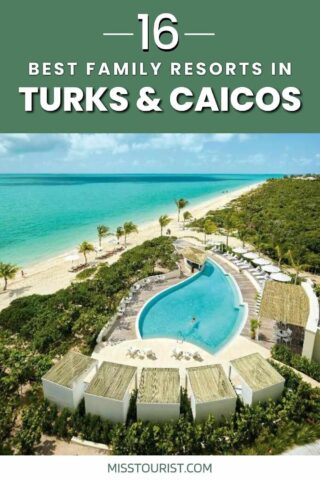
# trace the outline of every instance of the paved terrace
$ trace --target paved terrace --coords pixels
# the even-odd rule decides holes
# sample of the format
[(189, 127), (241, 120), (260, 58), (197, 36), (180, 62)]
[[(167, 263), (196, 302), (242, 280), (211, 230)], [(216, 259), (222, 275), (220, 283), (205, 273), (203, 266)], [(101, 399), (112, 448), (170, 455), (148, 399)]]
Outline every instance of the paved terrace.
[[(163, 290), (182, 281), (186, 277), (181, 277), (179, 269), (166, 274), (166, 280), (160, 283), (154, 284), (144, 287), (137, 293), (135, 293), (134, 301), (127, 307), (126, 313), (123, 318), (118, 320), (108, 337), (108, 343), (110, 344), (137, 339), (136, 330), (136, 318), (141, 309), (148, 300)], [(247, 321), (241, 333), (241, 335), (247, 338), (251, 338), (250, 331), (250, 319), (258, 317), (255, 311), (258, 291), (254, 279), (250, 279), (248, 274), (240, 271), (236, 266), (222, 256), (208, 252), (208, 256), (220, 265), (225, 271), (233, 276), (237, 283), (242, 293), (243, 299), (248, 305), (248, 316)], [(264, 319), (259, 330), (259, 339), (258, 344), (270, 349), (274, 343), (273, 336), (273, 332), (274, 320)], [(98, 350), (104, 347), (106, 343), (97, 346)]]
[[(138, 313), (139, 313), (143, 306), (149, 299), (165, 289), (182, 281), (185, 278), (181, 278), (179, 270), (176, 270), (165, 274), (166, 280), (160, 283), (151, 284), (142, 288), (139, 292), (134, 293), (134, 300), (127, 307), (126, 312), (122, 319), (118, 320), (115, 325), (108, 338), (108, 341), (112, 343), (117, 342), (135, 339), (137, 338), (135, 325)], [(122, 320), (126, 323), (126, 327), (122, 326)]]

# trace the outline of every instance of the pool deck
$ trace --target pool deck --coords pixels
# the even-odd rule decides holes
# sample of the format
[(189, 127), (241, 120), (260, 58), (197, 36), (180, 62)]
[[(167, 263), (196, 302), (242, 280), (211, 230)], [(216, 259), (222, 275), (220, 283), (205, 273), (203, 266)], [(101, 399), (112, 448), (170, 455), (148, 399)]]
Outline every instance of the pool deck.
[[(251, 339), (250, 330), (250, 319), (257, 318), (257, 314), (255, 311), (257, 300), (258, 287), (254, 278), (245, 271), (241, 272), (234, 264), (221, 255), (214, 254), (210, 253), (209, 256), (211, 258), (222, 267), (225, 271), (233, 276), (237, 283), (242, 293), (243, 299), (248, 305), (248, 316), (247, 321), (241, 333), (242, 336)], [(269, 349), (274, 345), (273, 334), (274, 321), (264, 319), (259, 330), (259, 341), (251, 340)]]
[[(228, 369), (229, 361), (240, 356), (258, 352), (265, 358), (269, 358), (271, 354), (269, 350), (242, 336), (237, 336), (224, 348), (214, 355), (188, 342), (183, 342), (166, 338), (128, 340), (115, 345), (97, 346), (91, 356), (99, 361), (117, 362), (142, 368), (154, 367), (165, 368), (179, 368), (184, 379), (185, 375), (185, 369), (189, 367), (194, 367), (204, 365), (221, 364), (228, 375)], [(172, 353), (176, 347), (184, 352), (199, 352), (202, 360), (181, 358), (180, 360), (175, 358)], [(128, 354), (129, 347), (140, 349), (151, 349), (155, 354), (153, 358), (149, 358), (145, 355), (132, 357)]]
[(109, 337), (109, 341), (116, 342), (137, 339), (136, 328), (136, 323), (137, 315), (148, 300), (163, 290), (181, 282), (185, 277), (181, 278), (179, 270), (176, 270), (166, 274), (166, 280), (160, 283), (151, 285), (147, 288), (144, 288), (135, 294), (135, 299), (127, 308), (124, 320), (127, 324), (126, 328), (121, 327), (121, 323), (119, 319)]
[[(217, 354), (212, 354), (195, 345), (185, 341), (164, 338), (148, 339), (141, 339), (137, 337), (136, 328), (136, 322), (137, 316), (141, 309), (148, 300), (163, 290), (180, 282), (187, 277), (181, 276), (179, 270), (168, 273), (164, 282), (145, 288), (138, 293), (128, 309), (124, 318), (126, 325), (121, 325), (120, 321), (116, 324), (107, 341), (97, 345), (92, 356), (100, 361), (118, 362), (139, 367), (154, 367), (179, 368), (184, 371), (189, 367), (219, 363), (223, 365), (227, 374), (227, 366), (229, 361), (240, 356), (258, 352), (265, 358), (270, 357), (270, 349), (273, 344), (272, 340), (272, 330), (273, 324), (263, 324), (260, 329), (260, 341), (253, 341), (250, 337), (250, 320), (257, 317), (255, 312), (258, 289), (254, 279), (246, 273), (240, 272), (237, 267), (220, 255), (208, 252), (208, 257), (213, 259), (218, 264), (228, 273), (233, 275), (242, 293), (243, 301), (248, 304), (248, 318), (242, 332), (233, 339), (221, 350)], [(192, 353), (199, 352), (202, 360), (188, 359), (183, 356), (180, 360), (174, 358), (173, 352), (175, 348)], [(143, 354), (132, 357), (128, 354), (129, 347), (141, 350), (151, 349), (155, 355), (151, 358)]]

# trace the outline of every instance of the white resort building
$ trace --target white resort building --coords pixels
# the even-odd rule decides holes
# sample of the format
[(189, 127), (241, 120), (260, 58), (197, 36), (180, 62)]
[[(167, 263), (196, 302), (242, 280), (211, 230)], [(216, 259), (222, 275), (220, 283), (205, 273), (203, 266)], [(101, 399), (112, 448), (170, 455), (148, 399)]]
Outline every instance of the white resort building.
[(210, 414), (214, 416), (217, 422), (229, 417), (235, 412), (236, 402), (237, 396), (221, 365), (220, 364), (187, 368), (186, 386), (190, 397), (191, 406), (194, 418), (197, 421), (206, 420)]
[(84, 395), (86, 413), (97, 415), (112, 422), (126, 422), (132, 391), (137, 387), (137, 368), (132, 366), (107, 362), (103, 362), (90, 384)]
[(97, 371), (98, 364), (97, 360), (91, 358), (76, 352), (70, 351), (47, 372), (42, 378), (43, 392), (45, 398), (63, 408), (75, 409), (82, 399), (85, 391), (92, 377)]
[(244, 403), (250, 405), (260, 402), (266, 401), (270, 399), (275, 400), (279, 399), (283, 391), (285, 380), (272, 366), (272, 365), (258, 353), (253, 353), (230, 361), (229, 377), (235, 386), (236, 390), (240, 393)]
[(177, 419), (180, 414), (180, 380), (179, 369), (175, 368), (143, 368), (142, 370), (137, 401), (137, 418), (144, 421), (162, 422)]
[[(112, 321), (104, 326), (97, 338), (97, 344), (91, 358), (74, 352), (67, 353), (42, 379), (44, 396), (61, 407), (76, 408), (84, 397), (86, 412), (114, 422), (126, 422), (133, 390), (137, 389), (136, 413), (138, 420), (156, 422), (176, 420), (180, 417), (181, 397), (181, 385), (186, 387), (195, 421), (204, 421), (212, 414), (218, 423), (232, 416), (236, 408), (237, 395), (248, 405), (280, 399), (286, 381), (269, 362), (270, 346), (276, 343), (292, 344), (296, 338), (303, 347), (303, 354), (312, 359), (319, 349), (319, 306), (310, 282), (303, 282), (302, 286), (290, 284), (291, 277), (275, 281), (266, 274), (280, 269), (254, 252), (248, 252), (243, 260), (238, 256), (247, 249), (239, 247), (234, 255), (213, 253), (183, 240), (175, 247), (181, 256), (178, 268), (171, 272), (146, 277), (133, 285), (128, 295), (122, 299)], [(258, 318), (259, 323), (252, 341), (252, 326), (250, 320)], [(258, 266), (251, 265), (248, 260), (252, 259)], [(193, 276), (192, 271), (201, 270)]]

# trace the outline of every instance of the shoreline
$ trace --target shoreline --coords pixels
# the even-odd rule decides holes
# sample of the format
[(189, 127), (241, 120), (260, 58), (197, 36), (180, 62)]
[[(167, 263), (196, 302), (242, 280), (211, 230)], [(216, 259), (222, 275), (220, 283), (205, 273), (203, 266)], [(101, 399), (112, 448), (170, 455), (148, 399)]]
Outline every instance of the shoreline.
[[(68, 286), (77, 274), (69, 272), (70, 266), (65, 258), (77, 249), (77, 244), (72, 248), (58, 255), (54, 256), (42, 261), (27, 265), (23, 267), (26, 275), (23, 279), (19, 272), (15, 280), (10, 282), (7, 291), (0, 294), (0, 310), (9, 305), (12, 300), (26, 295), (37, 294), (50, 294)], [(266, 181), (261, 181), (248, 186), (243, 187), (215, 196), (210, 199), (205, 200), (187, 208), (195, 218), (203, 216), (209, 209), (218, 209), (223, 207), (231, 201), (257, 188)], [(160, 235), (160, 228), (157, 220), (139, 223), (138, 226), (139, 233), (130, 235), (127, 242), (127, 250), (146, 241)], [(182, 229), (182, 223), (178, 224), (176, 210), (167, 214), (174, 220), (168, 225), (172, 235), (177, 237), (186, 236), (188, 231)], [(110, 265), (119, 259), (120, 254), (116, 254), (107, 260)], [(88, 257), (89, 262), (95, 260), (95, 254)], [(98, 244), (97, 239), (93, 240), (87, 240), (97, 246)], [(191, 236), (200, 236), (196, 232), (192, 232)], [(104, 247), (108, 246), (107, 242), (101, 241)], [(223, 237), (217, 235), (213, 237), (218, 239)]]

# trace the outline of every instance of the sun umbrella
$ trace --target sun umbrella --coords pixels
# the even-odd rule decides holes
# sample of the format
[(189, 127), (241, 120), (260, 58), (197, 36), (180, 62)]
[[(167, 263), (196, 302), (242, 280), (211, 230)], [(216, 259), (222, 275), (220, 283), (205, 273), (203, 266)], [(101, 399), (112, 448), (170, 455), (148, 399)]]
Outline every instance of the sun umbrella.
[(117, 239), (116, 238), (112, 238), (106, 243), (111, 244), (113, 244), (114, 245), (118, 243)]
[(252, 261), (255, 265), (262, 266), (269, 265), (271, 262), (270, 261), (260, 257), (257, 258), (252, 260)]
[(289, 282), (291, 281), (291, 277), (281, 272), (279, 273), (274, 273), (270, 275), (270, 278), (273, 280), (280, 282)]
[(278, 273), (280, 272), (280, 268), (274, 265), (265, 265), (263, 266), (262, 267), (262, 268), (265, 272), (270, 273)]
[(243, 257), (247, 259), (252, 260), (257, 258), (260, 256), (256, 253), (254, 252), (250, 252), (243, 255)]
[(245, 248), (241, 247), (236, 247), (238, 248), (234, 248), (233, 251), (234, 253), (239, 254), (244, 254), (248, 252), (249, 251)]

